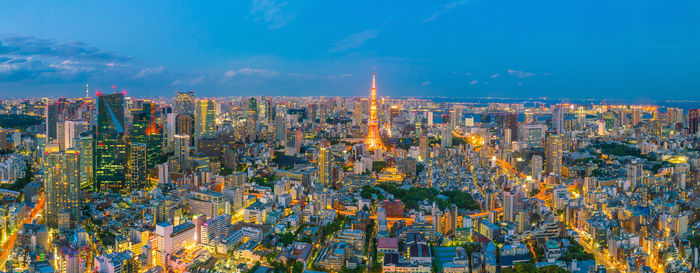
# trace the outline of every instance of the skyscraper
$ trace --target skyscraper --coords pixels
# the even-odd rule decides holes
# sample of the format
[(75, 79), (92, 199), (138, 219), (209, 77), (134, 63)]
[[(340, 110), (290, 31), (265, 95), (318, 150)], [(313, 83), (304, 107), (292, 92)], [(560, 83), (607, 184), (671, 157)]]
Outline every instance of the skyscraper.
[(515, 221), (516, 213), (516, 197), (514, 193), (507, 191), (503, 191), (503, 208), (504, 206), (503, 214), (504, 212), (503, 217), (505, 221)]
[(459, 105), (455, 105), (457, 106), (454, 106), (450, 113), (450, 123), (452, 127), (455, 127), (463, 125), (463, 113), (464, 111), (463, 106)]
[(632, 113), (632, 127), (633, 127), (637, 126), (640, 121), (641, 123), (642, 117), (642, 110), (643, 110), (641, 106), (633, 106), (631, 107)]
[(75, 143), (76, 149), (79, 153), (80, 161), (80, 189), (88, 189), (94, 187), (93, 168), (93, 162), (94, 144), (93, 131), (88, 132), (84, 132), (80, 134), (78, 139), (76, 139)]
[(194, 96), (194, 92), (192, 91), (188, 92), (184, 92), (176, 91), (175, 113), (180, 114), (194, 114), (194, 105), (195, 101)]
[(532, 124), (529, 124), (522, 126), (522, 134), (523, 134), (522, 138), (527, 142), (527, 146), (533, 148), (538, 147), (542, 147), (545, 134), (546, 130), (546, 125)]
[(563, 133), (564, 127), (564, 111), (562, 107), (564, 107), (561, 105), (556, 105), (554, 109), (554, 111), (552, 121), (552, 126), (555, 131), (559, 134)]
[(197, 101), (195, 109), (195, 138), (199, 139), (204, 138), (208, 138), (216, 136), (215, 105), (215, 101), (213, 100), (202, 99), (202, 100)]
[(256, 98), (252, 97), (248, 100), (247, 108), (248, 116), (249, 119), (257, 120), (258, 116), (258, 106)]
[(147, 151), (147, 168), (152, 168), (158, 159), (162, 151), (163, 128), (162, 125), (156, 122), (157, 114), (157, 108), (155, 103), (146, 100), (142, 105), (142, 109), (134, 114), (134, 117), (131, 134), (131, 141), (145, 144)]
[(283, 107), (278, 107), (275, 117), (275, 137), (276, 141), (280, 142), (284, 142), (285, 138), (286, 124), (286, 112)]
[(627, 175), (629, 182), (630, 180), (630, 185), (632, 188), (636, 188), (639, 184), (641, 184), (643, 172), (643, 168), (642, 164), (638, 164), (636, 161), (632, 161), (628, 166), (627, 164)]
[(301, 129), (297, 128), (294, 128), (287, 130), (287, 132), (285, 144), (285, 155), (295, 155), (299, 153), (300, 151), (302, 139), (301, 136)]
[(183, 166), (186, 161), (189, 157), (190, 136), (186, 135), (174, 135), (174, 149), (175, 153), (174, 153), (177, 165), (173, 167), (177, 171), (182, 171)]
[(45, 113), (46, 119), (46, 132), (47, 142), (51, 142), (57, 139), (57, 127), (58, 117), (60, 110), (59, 108), (60, 106), (58, 102), (47, 104)]
[(693, 135), (697, 134), (699, 130), (700, 118), (700, 109), (692, 109), (690, 110), (689, 111), (689, 121), (688, 126), (689, 130), (689, 134)]
[[(58, 124), (63, 124), (61, 132), (58, 132), (59, 142), (63, 144), (63, 149), (75, 148), (75, 140), (79, 138), (80, 134), (90, 130), (90, 126), (87, 122), (75, 121), (65, 121)], [(58, 126), (59, 129), (62, 126)]]
[(124, 191), (128, 189), (125, 186), (126, 178), (127, 148), (126, 146), (124, 124), (124, 95), (119, 93), (116, 94), (104, 95), (98, 93), (97, 128), (95, 135), (94, 171), (95, 189), (101, 191), (111, 190), (112, 191)]
[(46, 159), (44, 163), (44, 185), (46, 193), (46, 223), (48, 227), (66, 229), (75, 228), (80, 216), (80, 174), (79, 153), (72, 149), (63, 152), (59, 151), (57, 146), (51, 145), (46, 148)]
[(194, 116), (191, 114), (179, 114), (176, 116), (175, 125), (175, 135), (186, 135), (190, 136), (194, 135)]
[(539, 180), (539, 176), (541, 175), (542, 171), (542, 157), (539, 155), (533, 155), (532, 159), (531, 160), (531, 175), (533, 179)]
[(372, 79), (371, 98), (370, 115), (368, 123), (368, 134), (365, 143), (369, 150), (384, 149), (384, 146), (380, 137), (378, 126), (377, 115), (376, 89), (375, 80), (375, 74), (373, 73)]
[(547, 136), (546, 145), (546, 163), (545, 161), (546, 169), (545, 169), (547, 175), (553, 173), (557, 175), (561, 174), (562, 160), (562, 140), (561, 135), (552, 134)]
[(420, 158), (418, 158), (422, 161), (426, 160), (431, 157), (430, 156), (428, 138), (427, 136), (422, 134), (419, 138), (419, 148)]
[(615, 116), (613, 112), (612, 111), (608, 111), (603, 113), (603, 119), (605, 123), (605, 127), (607, 131), (612, 131), (615, 127)]
[(128, 178), (127, 181), (128, 187), (132, 189), (138, 189), (142, 188), (146, 185), (147, 179), (147, 173), (148, 169), (147, 164), (147, 145), (142, 143), (136, 142), (131, 142), (129, 146), (127, 169)]
[(332, 176), (331, 172), (332, 168), (332, 162), (333, 160), (331, 151), (329, 147), (321, 147), (319, 150), (318, 159), (319, 181), (322, 185), (326, 186), (332, 183)]
[(453, 138), (452, 131), (452, 127), (447, 124), (442, 124), (441, 129), (441, 147), (444, 148), (448, 148), (452, 146), (452, 136)]
[[(519, 139), (518, 130), (518, 115), (515, 113), (507, 113), (505, 117), (505, 128), (506, 128), (510, 129), (511, 133), (511, 140), (517, 140)], [(508, 145), (511, 143), (507, 143)]]

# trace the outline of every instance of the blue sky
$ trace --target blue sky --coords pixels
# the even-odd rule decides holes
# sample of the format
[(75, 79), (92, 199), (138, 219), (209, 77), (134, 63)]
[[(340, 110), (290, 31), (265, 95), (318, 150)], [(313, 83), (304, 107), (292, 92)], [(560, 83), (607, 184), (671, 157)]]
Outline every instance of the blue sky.
[(43, 96), (79, 96), (84, 94), (85, 83), (90, 83), (91, 91), (111, 89), (112, 84), (134, 96), (172, 95), (175, 90), (193, 90), (200, 96), (274, 95), (336, 95), (357, 96), (369, 94), (372, 68), (376, 69), (379, 95), (388, 95), (484, 97), (489, 96), (577, 98), (700, 99), (700, 2), (691, 0), (666, 1), (630, 0), (606, 1), (541, 0), (537, 1), (493, 0), (419, 1), (329, 1), (240, 0), (238, 1), (7, 1), (0, 3), (0, 97)]

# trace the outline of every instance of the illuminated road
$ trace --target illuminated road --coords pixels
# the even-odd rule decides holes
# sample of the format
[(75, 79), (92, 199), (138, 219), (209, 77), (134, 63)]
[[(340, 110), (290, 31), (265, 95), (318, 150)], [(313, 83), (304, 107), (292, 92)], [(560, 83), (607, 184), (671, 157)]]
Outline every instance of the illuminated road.
[[(14, 247), (17, 237), (17, 232), (23, 226), (18, 225), (17, 229), (8, 237), (6, 242), (2, 246), (2, 251), (0, 254), (0, 268), (4, 268), (6, 260)], [(28, 224), (32, 222), (39, 214), (43, 209), (45, 205), (44, 195), (41, 195), (39, 201), (28, 216), (25, 219), (23, 223)]]
[(616, 266), (612, 263), (607, 255), (603, 253), (599, 250), (589, 245), (586, 241), (581, 238), (577, 239), (581, 245), (582, 247), (583, 245), (584, 250), (594, 255), (597, 264), (604, 264), (608, 272), (613, 272), (611, 273), (619, 272), (619, 271)]

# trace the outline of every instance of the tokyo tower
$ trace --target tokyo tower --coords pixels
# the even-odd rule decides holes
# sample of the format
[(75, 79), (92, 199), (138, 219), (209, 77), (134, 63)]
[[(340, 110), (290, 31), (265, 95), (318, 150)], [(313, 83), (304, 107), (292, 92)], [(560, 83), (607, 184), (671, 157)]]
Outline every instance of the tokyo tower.
[(369, 150), (381, 149), (385, 149), (380, 137), (378, 128), (377, 113), (376, 93), (375, 78), (375, 73), (373, 73), (372, 79), (371, 98), (370, 115), (368, 123), (368, 134), (364, 144), (367, 144)]

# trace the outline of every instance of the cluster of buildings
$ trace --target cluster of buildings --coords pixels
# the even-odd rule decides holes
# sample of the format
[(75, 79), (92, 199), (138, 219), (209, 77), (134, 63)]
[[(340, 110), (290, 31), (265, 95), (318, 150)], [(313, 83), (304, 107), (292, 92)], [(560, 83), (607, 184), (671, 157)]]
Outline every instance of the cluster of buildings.
[(698, 269), (700, 153), (698, 111), (659, 106), (556, 103), (486, 103), (404, 98), (378, 98), (373, 76), (370, 98), (316, 97), (267, 97), (197, 98), (194, 92), (177, 92), (173, 98), (140, 99), (127, 96), (124, 92), (96, 93), (96, 97), (3, 101), (5, 108), (21, 114), (42, 117), (43, 122), (12, 134), (11, 152), (0, 159), (0, 180), (13, 185), (21, 177), (32, 177), (18, 191), (2, 190), (0, 208), (1, 244), (0, 271), (17, 272), (361, 272), (506, 272), (510, 270), (552, 268), (573, 272), (690, 272)]

